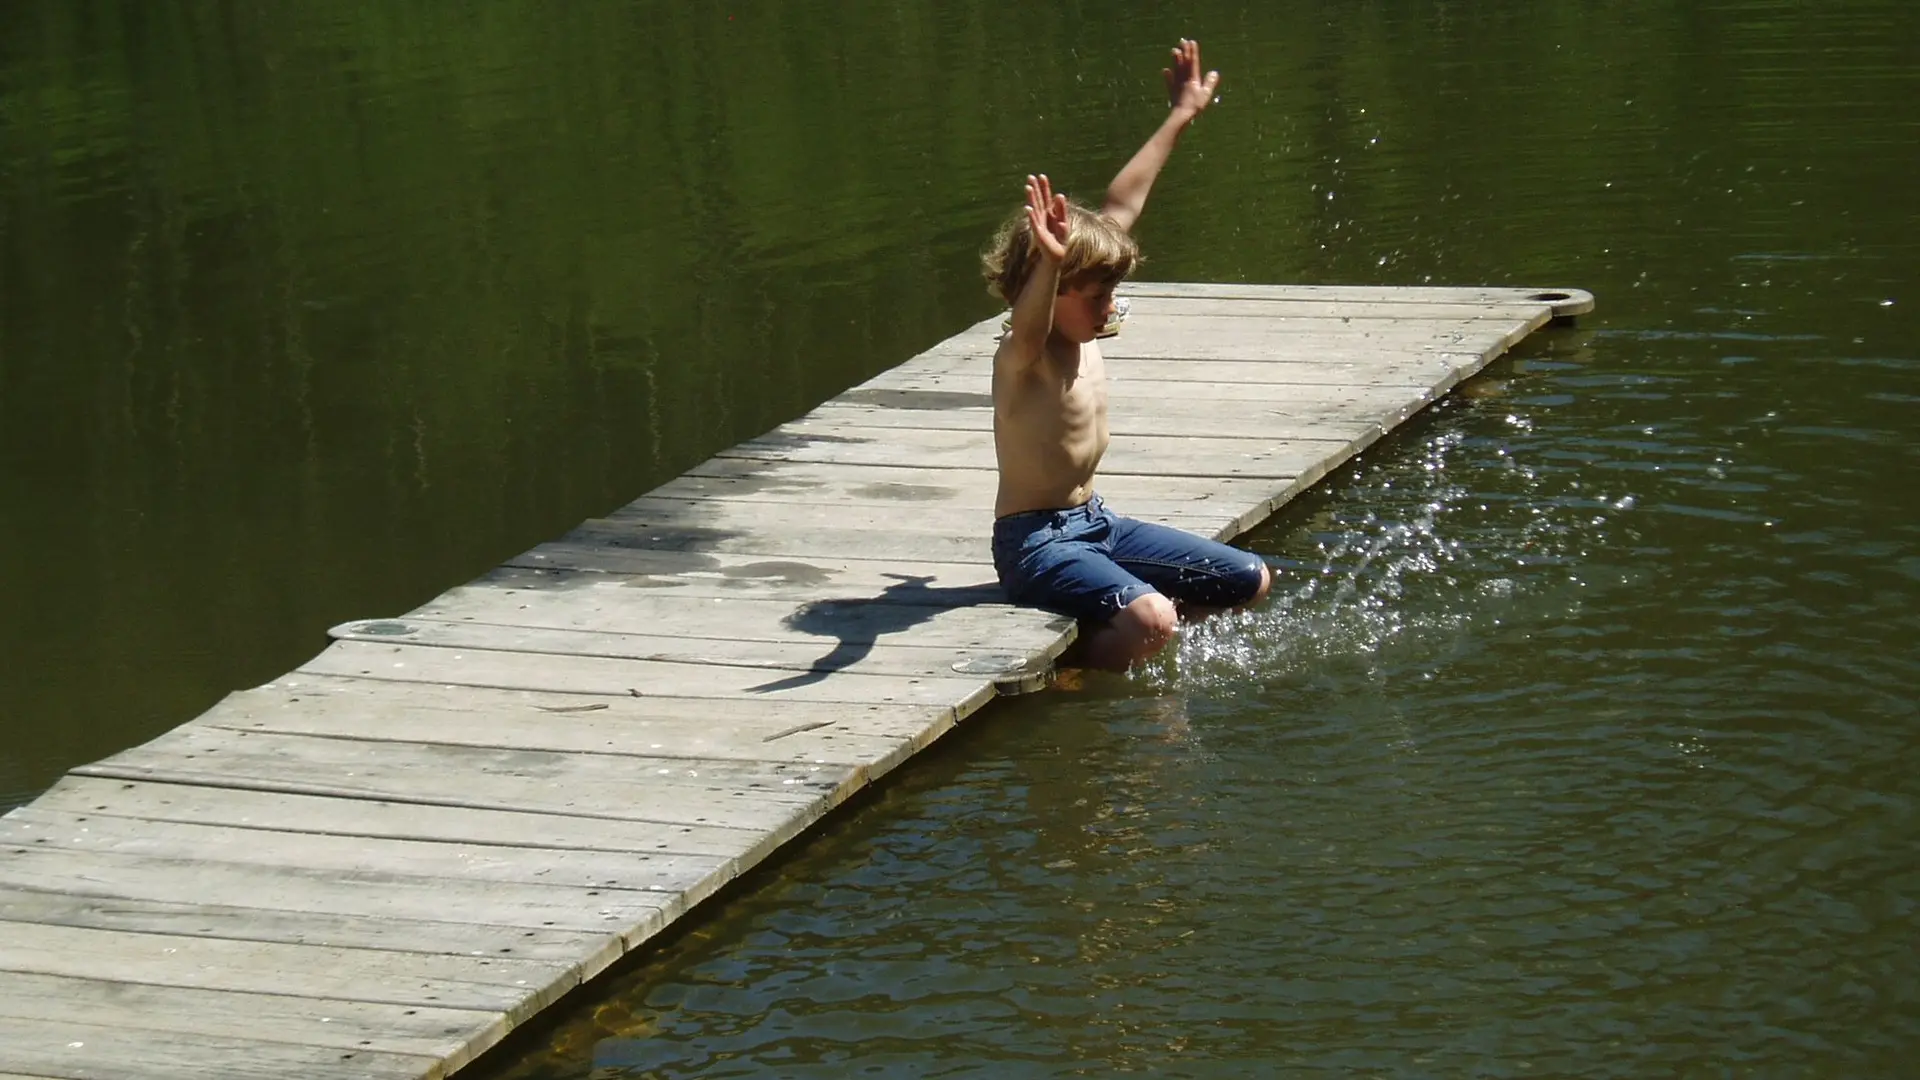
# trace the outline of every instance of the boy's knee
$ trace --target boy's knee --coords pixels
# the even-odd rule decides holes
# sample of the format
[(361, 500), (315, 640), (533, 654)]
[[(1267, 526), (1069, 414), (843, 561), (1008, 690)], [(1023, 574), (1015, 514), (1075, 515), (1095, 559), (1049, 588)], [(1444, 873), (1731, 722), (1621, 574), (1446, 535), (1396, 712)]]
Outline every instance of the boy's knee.
[(1148, 592), (1131, 602), (1116, 616), (1116, 620), (1123, 620), (1130, 631), (1129, 637), (1138, 644), (1138, 659), (1149, 657), (1160, 651), (1174, 637), (1178, 624), (1178, 612), (1173, 603), (1165, 596), (1157, 592)]
[(1272, 573), (1269, 565), (1262, 559), (1257, 562), (1259, 577), (1259, 584), (1253, 596), (1247, 603), (1251, 605), (1260, 602), (1266, 598), (1270, 590), (1272, 582)]

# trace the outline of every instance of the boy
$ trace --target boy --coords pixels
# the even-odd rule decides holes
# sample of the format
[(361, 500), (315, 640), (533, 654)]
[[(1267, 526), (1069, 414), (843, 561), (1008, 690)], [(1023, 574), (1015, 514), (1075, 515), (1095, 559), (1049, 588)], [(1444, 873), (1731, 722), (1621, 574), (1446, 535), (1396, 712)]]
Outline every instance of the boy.
[(1010, 325), (995, 353), (993, 372), (994, 430), (999, 476), (992, 547), (996, 569), (1009, 599), (1080, 619), (1081, 635), (1066, 662), (1117, 671), (1152, 656), (1170, 641), (1180, 615), (1194, 618), (1259, 601), (1271, 587), (1270, 571), (1259, 557), (1182, 531), (1123, 518), (1106, 509), (1093, 489), (1093, 475), (1108, 443), (1106, 377), (1096, 337), (1115, 315), (1113, 290), (1140, 258), (1130, 230), (1141, 213), (1149, 190), (1181, 133), (1213, 99), (1220, 75), (1201, 72), (1199, 43), (1183, 39), (1173, 51), (1173, 68), (1165, 71), (1171, 115), (1114, 178), (1098, 214), (1054, 194), (1046, 175), (1026, 177), (1026, 207), (1005, 225), (983, 256), (983, 268), (995, 292), (1012, 306)]

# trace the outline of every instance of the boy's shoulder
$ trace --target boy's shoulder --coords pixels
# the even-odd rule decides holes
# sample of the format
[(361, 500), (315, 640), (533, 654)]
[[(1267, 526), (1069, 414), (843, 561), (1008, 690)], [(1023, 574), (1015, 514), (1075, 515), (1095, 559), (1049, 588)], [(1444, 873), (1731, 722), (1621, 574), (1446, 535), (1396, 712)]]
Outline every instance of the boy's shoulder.
[(993, 359), (995, 376), (1031, 371), (1043, 359), (1046, 347), (1044, 343), (1035, 344), (1025, 343), (1017, 336), (1012, 333), (1010, 327), (1003, 324), (1001, 331), (997, 339)]

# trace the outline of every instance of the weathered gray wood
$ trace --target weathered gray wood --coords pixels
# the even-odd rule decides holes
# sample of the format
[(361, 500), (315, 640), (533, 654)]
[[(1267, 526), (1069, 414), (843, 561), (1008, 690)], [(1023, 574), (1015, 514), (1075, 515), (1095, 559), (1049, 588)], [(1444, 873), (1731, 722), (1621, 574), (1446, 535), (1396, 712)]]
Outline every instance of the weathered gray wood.
[[(1003, 602), (1004, 597), (991, 568), (972, 564), (910, 563), (841, 557), (805, 559), (752, 554), (640, 550), (609, 544), (552, 542), (531, 549), (475, 580), (474, 584), (527, 589), (613, 585), (707, 598), (750, 597), (802, 605), (824, 594), (869, 597), (877, 603), (891, 602), (889, 589), (911, 581), (948, 595), (964, 606)], [(542, 581), (545, 574), (575, 581)]]
[[(461, 843), (493, 843), (596, 851), (736, 856), (757, 840), (759, 834), (731, 828), (436, 805), (354, 797), (325, 797), (231, 787), (147, 782), (73, 775), (63, 779), (31, 805), (65, 812), (355, 837), (359, 836)], [(340, 728), (358, 725), (377, 729), (390, 713), (375, 706), (337, 721)], [(263, 710), (248, 719), (265, 729), (302, 733), (302, 724)], [(801, 731), (778, 745), (806, 738), (834, 734), (830, 729)], [(195, 723), (218, 727), (220, 708)], [(563, 947), (572, 952), (579, 947), (570, 937)], [(471, 712), (453, 714), (465, 718), (471, 731)], [(327, 735), (324, 721), (309, 721)], [(790, 760), (821, 760), (799, 756)]]
[[(1296, 438), (1279, 434), (1262, 439), (1141, 436), (1113, 443), (1102, 462), (1103, 476), (1137, 473), (1159, 476), (1291, 478), (1343, 445), (1349, 438)], [(913, 466), (936, 469), (977, 467), (993, 461), (992, 435), (988, 432), (921, 430), (891, 432), (883, 439), (870, 429), (849, 428), (838, 434), (800, 429), (775, 432), (737, 445), (720, 456), (853, 465)], [(957, 559), (970, 550), (985, 551), (984, 539), (954, 539), (950, 544), (908, 549), (909, 557)], [(685, 544), (695, 548), (715, 546), (721, 539), (688, 532)], [(849, 529), (836, 540), (849, 543), (857, 533)]]
[[(1328, 359), (1359, 364), (1393, 364), (1428, 355), (1458, 353), (1482, 355), (1506, 348), (1525, 334), (1507, 322), (1442, 320), (1340, 322), (1336, 320), (1277, 318), (1231, 320), (1170, 316), (1130, 321), (1120, 335), (1100, 341), (1101, 353), (1109, 360), (1237, 361), (1253, 365), (1273, 365), (1300, 368)], [(982, 360), (992, 355), (995, 343), (952, 338), (910, 362), (913, 368), (953, 359)]]
[[(666, 496), (657, 492), (632, 501), (601, 519), (590, 519), (588, 526), (632, 528), (645, 521), (668, 527), (702, 521), (707, 527), (755, 533), (756, 545), (774, 550), (757, 554), (778, 554), (788, 533), (828, 529), (840, 531), (887, 531), (971, 539), (989, 537), (993, 521), (989, 503), (927, 503), (903, 511), (897, 504), (853, 501), (837, 504), (789, 498), (730, 498), (719, 495)], [(1217, 527), (1225, 512), (1196, 499), (1173, 502), (1137, 500), (1129, 505), (1133, 516), (1195, 531)], [(879, 556), (867, 556), (866, 561), (894, 562)]]
[[(817, 527), (796, 531), (726, 528), (708, 524), (662, 524), (646, 529), (608, 519), (589, 519), (564, 536), (561, 542), (610, 544), (642, 550), (671, 550), (751, 555), (779, 559), (827, 558), (856, 549), (874, 558), (898, 561), (960, 563), (985, 568), (991, 565), (987, 520), (973, 527), (948, 533), (887, 531), (878, 533), (851, 528)], [(834, 461), (834, 456), (797, 456), (797, 460)]]
[[(382, 679), (392, 681), (581, 694), (728, 698), (763, 697), (779, 700), (950, 706), (968, 714), (995, 695), (992, 682), (970, 677), (891, 676), (838, 673), (827, 679), (760, 669), (578, 656), (560, 657), (512, 652), (379, 645), (357, 641), (338, 641), (299, 669), (302, 673)], [(821, 652), (854, 650), (875, 637), (864, 635), (856, 638), (828, 640)], [(501, 625), (536, 625), (537, 613), (501, 611)], [(983, 637), (973, 654), (956, 650), (956, 662), (968, 655), (1004, 655), (1004, 650)]]
[(1540, 302), (1490, 302), (1400, 299), (1348, 300), (1296, 296), (1269, 298), (1189, 296), (1168, 296), (1147, 285), (1122, 287), (1130, 308), (1128, 322), (1166, 317), (1202, 318), (1223, 320), (1318, 319), (1345, 325), (1369, 321), (1425, 321), (1496, 322), (1525, 325), (1552, 314), (1552, 305)]
[[(1133, 377), (1129, 372), (1114, 372), (1109, 376), (1110, 430), (1122, 434), (1154, 419), (1154, 414), (1179, 403), (1196, 402), (1184, 411), (1191, 416), (1208, 416), (1222, 406), (1246, 408), (1286, 420), (1310, 419), (1325, 415), (1367, 415), (1370, 409), (1398, 407), (1408, 395), (1408, 387), (1372, 384), (1282, 383), (1251, 396), (1244, 385), (1195, 379), (1157, 382)], [(854, 388), (812, 410), (807, 417), (885, 410), (895, 416), (888, 426), (958, 426), (944, 422), (950, 418), (991, 418), (990, 373), (985, 363), (976, 371), (934, 372), (950, 383), (963, 375), (979, 376), (974, 389), (923, 390), (881, 387)], [(686, 497), (676, 489), (706, 473), (704, 466), (656, 489), (654, 493)], [(925, 490), (940, 493), (933, 497), (952, 497), (959, 493), (952, 488), (908, 489), (905, 499), (926, 500)], [(1192, 498), (1191, 486), (1168, 497)], [(1179, 434), (1207, 434), (1188, 428)]]
[[(1304, 439), (1342, 442), (1358, 431), (1379, 425), (1376, 418), (1367, 414), (1283, 416), (1280, 410), (1247, 405), (1244, 401), (1215, 401), (1196, 403), (1138, 401), (1128, 412), (1129, 420), (1115, 423), (1111, 434), (1117, 446), (1126, 447), (1136, 439), (1241, 440)], [(777, 434), (801, 439), (824, 434), (835, 440), (853, 435), (883, 441), (915, 438), (920, 432), (971, 432), (992, 434), (992, 414), (976, 410), (952, 411), (930, 415), (893, 409), (851, 406), (824, 406), (777, 429)], [(955, 523), (962, 527), (979, 528), (977, 521)]]
[[(334, 629), (341, 639), (289, 676), (231, 697), (171, 734), (78, 770), (29, 807), (0, 819), (0, 1076), (440, 1076), (661, 928), (995, 696), (1037, 685), (1076, 630), (1071, 621), (1002, 604), (987, 550), (995, 488), (989, 368), (999, 326), (990, 318), (764, 436), (727, 450), (627, 505), (397, 618), (358, 619)], [(1542, 324), (1592, 308), (1578, 290), (1134, 285), (1124, 332), (1107, 341), (1112, 438), (1099, 488), (1119, 512), (1225, 538), (1243, 531)], [(65, 1019), (112, 1014), (113, 1027)]]
[(394, 1005), (507, 1013), (510, 1019), (523, 1019), (537, 1009), (530, 997), (549, 1002), (580, 979), (576, 966), (497, 957), (466, 957), (240, 941), (203, 937), (120, 932), (31, 923), (0, 923), (0, 971), (164, 986), (356, 1001)]
[(111, 896), (0, 886), (0, 923), (36, 923), (80, 928), (408, 953), (430, 953), (462, 957), (499, 955), (562, 965), (576, 964), (585, 972), (599, 971), (626, 950), (618, 933), (565, 931), (552, 928), (502, 927), (465, 922), (383, 918), (212, 904), (192, 900), (166, 901), (145, 897)]
[[(509, 559), (502, 567), (477, 578), (475, 584), (529, 589), (602, 586), (666, 591), (678, 596), (709, 599), (750, 598), (800, 604), (823, 594), (863, 598), (870, 603), (894, 603), (904, 581), (949, 595), (957, 605), (968, 606), (1002, 602), (1004, 597), (991, 567), (980, 563), (940, 563), (721, 552), (655, 551), (584, 539), (543, 544)], [(1290, 496), (1299, 478), (1282, 483), (1273, 496), (1261, 496), (1244, 503), (1223, 501), (1222, 507), (1247, 507), (1235, 516), (1209, 519), (1221, 523), (1213, 531), (1190, 530), (1222, 539), (1238, 536), (1269, 516), (1275, 498)], [(1116, 496), (1114, 509), (1145, 520), (1171, 524), (1178, 519), (1131, 513), (1133, 506)], [(1158, 481), (1165, 478), (1123, 476), (1114, 479)], [(1272, 481), (1259, 481), (1263, 487), (1276, 487)], [(1115, 483), (1107, 489), (1124, 489), (1124, 483)]]
[[(778, 642), (820, 647), (822, 654), (844, 642), (904, 643), (908, 633), (917, 647), (949, 649), (957, 660), (979, 649), (1038, 648), (1072, 626), (1070, 620), (998, 603), (946, 607), (978, 594), (958, 597), (909, 577), (874, 595), (824, 593), (810, 603), (744, 597), (714, 599), (686, 597), (660, 590), (628, 587), (624, 582), (554, 581), (551, 588), (505, 588), (490, 584), (459, 587), (413, 610), (405, 618), (482, 622), (504, 625), (648, 635), (665, 626), (692, 637)], [(694, 694), (667, 685), (677, 673), (662, 663), (654, 687), (629, 682), (612, 690), (691, 696), (733, 696), (734, 691), (715, 689), (706, 673), (691, 672)], [(820, 700), (871, 701), (872, 690), (853, 691)], [(648, 526), (612, 526), (609, 533), (644, 533)]]
[[(1319, 363), (1285, 363), (1247, 360), (1119, 359), (1109, 364), (1110, 393), (1119, 393), (1123, 385), (1130, 392), (1170, 398), (1216, 399), (1238, 395), (1280, 395), (1293, 392), (1293, 388), (1317, 388), (1321, 393), (1335, 388), (1420, 392), (1457, 369), (1478, 370), (1490, 357), (1476, 353), (1434, 353), (1382, 363), (1370, 360), (1363, 349), (1347, 356), (1325, 355)], [(899, 368), (874, 376), (858, 388), (863, 391), (909, 391), (921, 393), (970, 393), (990, 384), (990, 369), (984, 357), (938, 358), (912, 368)]]
[[(1123, 442), (1135, 436), (1210, 438), (1271, 438), (1276, 436), (1337, 440), (1349, 437), (1354, 430), (1380, 426), (1380, 410), (1367, 403), (1309, 404), (1282, 396), (1279, 400), (1249, 399), (1245, 394), (1204, 400), (1167, 399), (1137, 392), (1121, 384), (1110, 396), (1112, 438)], [(781, 429), (788, 431), (873, 429), (982, 431), (991, 432), (994, 418), (990, 410), (976, 409), (929, 411), (835, 402), (823, 405)], [(915, 508), (915, 514), (895, 516), (922, 526), (928, 519), (923, 508)]]
[[(988, 529), (997, 478), (989, 461), (976, 469), (929, 469), (908, 467), (825, 465), (807, 462), (713, 458), (652, 494), (672, 498), (721, 498), (746, 501), (795, 502), (831, 505), (896, 507), (907, 515), (926, 505), (952, 502), (977, 507), (980, 517), (975, 530)], [(1100, 477), (1100, 490), (1129, 515), (1154, 520), (1231, 516), (1234, 509), (1253, 506), (1271, 494), (1274, 485), (1264, 481), (1215, 478), (1200, 486), (1188, 479), (1122, 475)], [(856, 562), (872, 560), (863, 553), (839, 552), (833, 559)], [(925, 572), (911, 567), (898, 571), (906, 575)], [(1245, 388), (1226, 388), (1244, 398)]]
[(271, 791), (692, 825), (721, 826), (758, 831), (782, 831), (797, 817), (816, 815), (860, 784), (860, 771), (832, 765), (722, 761), (615, 754), (547, 752), (392, 742), (378, 743), (230, 730), (191, 724), (75, 772), (85, 776), (229, 786)]
[(1438, 303), (1465, 304), (1522, 305), (1545, 302), (1557, 316), (1581, 315), (1593, 309), (1593, 295), (1582, 290), (1562, 288), (1514, 288), (1427, 286), (1271, 285), (1262, 284), (1129, 282), (1122, 291), (1131, 298), (1157, 297), (1183, 299), (1234, 299), (1260, 301), (1329, 301), (1353, 304), (1400, 303), (1422, 305)]
[(507, 1032), (506, 1019), (498, 1013), (409, 1005), (379, 1004), (350, 1000), (156, 986), (112, 980), (13, 972), (0, 982), (0, 1017), (53, 1025), (77, 1018), (109, 1018), (115, 1028), (153, 1032), (160, 1036), (183, 1034), (330, 1048), (340, 1051), (403, 1055), (445, 1062), (450, 1069), (471, 1060), (473, 1044), (490, 1045)]
[[(870, 643), (826, 651), (816, 642), (770, 642), (520, 627), (426, 619), (408, 619), (346, 624), (333, 630), (336, 639), (389, 644), (401, 633), (408, 644), (464, 650), (478, 649), (560, 656), (580, 656), (747, 668), (758, 671), (811, 673), (818, 676), (846, 673), (902, 677), (953, 677), (956, 654), (954, 649)], [(1065, 646), (1056, 632), (1051, 641), (1041, 640), (1022, 652), (1032, 656), (1031, 673), (1038, 678)], [(1015, 690), (1039, 688), (1016, 684)]]
[[(915, 466), (849, 466), (717, 457), (698, 464), (673, 483), (654, 492), (686, 497), (679, 485), (683, 481), (725, 483), (724, 491), (717, 486), (697, 492), (703, 495), (724, 494), (735, 499), (760, 494), (783, 501), (843, 499), (852, 504), (883, 500), (910, 512), (916, 505), (958, 498), (975, 503), (983, 514), (990, 517), (997, 476), (990, 460), (978, 468), (933, 470)], [(1219, 502), (1249, 488), (1249, 482), (1220, 478), (1217, 487), (1186, 482), (1137, 482), (1126, 491), (1132, 501), (1176, 507), (1196, 502)], [(985, 372), (974, 378), (983, 387), (988, 384)]]
[(0, 1075), (26, 1075), (63, 1080), (254, 1080), (286, 1080), (291, 1077), (312, 1080), (432, 1080), (445, 1075), (446, 1067), (432, 1056), (395, 1054), (364, 1048), (350, 1049), (277, 1042), (241, 1036), (181, 1035), (66, 1018), (42, 1020), (0, 1017)]
[(1502, 321), (1424, 320), (1337, 322), (1333, 320), (1281, 317), (1226, 320), (1211, 316), (1172, 316), (1141, 320), (1119, 336), (1102, 343), (1102, 354), (1120, 361), (1129, 358), (1168, 358), (1233, 360), (1274, 363), (1310, 362), (1316, 353), (1354, 355), (1368, 349), (1399, 354), (1454, 353), (1486, 355), (1503, 351), (1549, 318), (1543, 310), (1527, 324)]
[[(961, 499), (974, 501), (989, 514), (997, 478), (992, 464), (975, 470), (933, 472), (913, 467), (891, 468), (881, 467), (847, 468), (714, 457), (700, 463), (655, 492), (685, 495), (682, 485), (703, 485), (713, 481), (724, 481), (728, 495), (765, 494), (802, 498), (823, 497), (829, 492), (854, 500), (896, 502), (906, 510), (922, 503)], [(693, 493), (711, 494), (716, 492), (704, 487)]]
[(143, 897), (174, 903), (198, 902), (221, 906), (425, 921), (463, 921), (486, 926), (621, 932), (637, 926), (660, 927), (685, 906), (677, 894), (626, 889), (523, 885), (463, 878), (431, 877), (372, 871), (346, 872), (222, 862), (201, 853), (175, 859), (98, 853), (61, 848), (15, 846), (0, 863), (0, 886), (50, 891), (63, 890), (79, 895)]
[[(678, 759), (823, 765), (868, 766), (891, 757), (902, 741), (927, 728), (952, 722), (953, 710), (941, 707), (894, 707), (859, 713), (837, 703), (805, 707), (761, 702), (570, 696), (534, 706), (464, 688), (457, 694), (437, 685), (393, 687), (383, 696), (257, 690), (231, 695), (193, 724), (242, 731), (315, 736), (372, 743), (399, 742), (518, 751), (619, 754)], [(471, 706), (488, 704), (488, 723), (475, 725)], [(620, 847), (609, 850), (654, 850), (659, 838), (648, 836), (646, 848)], [(877, 731), (862, 723), (862, 715), (880, 717)], [(567, 634), (563, 631), (523, 631), (532, 634)], [(467, 627), (476, 630), (513, 630), (495, 627)]]
[(465, 715), (477, 710), (502, 722), (502, 735), (477, 729), (476, 737), (459, 742), (513, 749), (542, 749), (510, 741), (511, 718), (538, 713), (557, 730), (580, 718), (630, 723), (638, 734), (669, 746), (647, 745), (647, 753), (678, 754), (696, 759), (727, 758), (726, 748), (745, 738), (779, 746), (781, 751), (763, 760), (820, 763), (846, 757), (834, 751), (837, 737), (847, 734), (893, 737), (960, 718), (952, 707), (883, 703), (793, 702), (758, 698), (688, 698), (656, 696), (558, 694), (476, 688), (442, 684), (397, 684), (346, 677), (290, 675), (252, 691), (235, 693), (207, 714), (207, 721), (231, 727), (247, 727), (232, 718), (266, 722), (261, 730), (275, 730), (283, 720), (273, 716), (273, 695), (287, 694), (287, 709), (320, 700), (348, 709), (364, 708), (364, 719), (354, 722), (376, 725), (426, 709)]
[(356, 837), (131, 819), (56, 811), (28, 806), (0, 818), (0, 849), (9, 844), (40, 850), (63, 850), (276, 867), (355, 875), (388, 874), (403, 878), (430, 877), (470, 881), (685, 893), (728, 862), (724, 856), (615, 853), (520, 846)]

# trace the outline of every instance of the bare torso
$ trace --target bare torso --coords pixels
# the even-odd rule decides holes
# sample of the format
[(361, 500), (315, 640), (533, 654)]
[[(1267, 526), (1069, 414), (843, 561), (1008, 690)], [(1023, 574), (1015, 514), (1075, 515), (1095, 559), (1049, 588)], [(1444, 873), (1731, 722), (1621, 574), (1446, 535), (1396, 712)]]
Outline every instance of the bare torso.
[(1018, 370), (996, 355), (993, 378), (994, 430), (999, 479), (995, 505), (995, 517), (1031, 510), (1069, 508), (1091, 499), (1095, 472), (1108, 444), (1106, 372), (1097, 344), (1051, 341), (1040, 361)]

